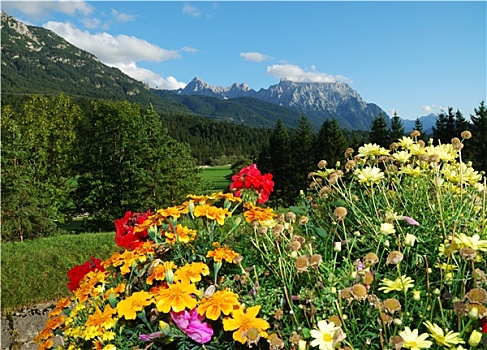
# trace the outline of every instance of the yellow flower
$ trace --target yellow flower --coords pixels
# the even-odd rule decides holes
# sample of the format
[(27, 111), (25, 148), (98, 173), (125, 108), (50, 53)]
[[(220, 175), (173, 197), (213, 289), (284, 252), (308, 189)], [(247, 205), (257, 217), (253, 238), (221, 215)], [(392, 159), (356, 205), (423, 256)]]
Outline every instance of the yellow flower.
[(450, 144), (441, 144), (436, 146), (430, 145), (426, 147), (425, 148), (426, 153), (429, 155), (436, 155), (444, 162), (449, 162), (454, 161), (457, 156), (458, 158), (458, 153), (454, 150), (452, 145)]
[(174, 207), (169, 207), (165, 209), (161, 209), (157, 211), (157, 214), (165, 218), (170, 217), (174, 219), (177, 219), (183, 214), (189, 213), (187, 207), (181, 206), (172, 206)]
[(394, 234), (396, 231), (393, 224), (389, 223), (382, 223), (380, 228), (380, 232), (383, 234)]
[(100, 336), (103, 332), (103, 330), (109, 329), (113, 327), (116, 320), (111, 316), (117, 312), (109, 305), (107, 305), (103, 312), (97, 307), (96, 308), (94, 314), (88, 316), (86, 323), (86, 327), (96, 327), (100, 332)]
[(177, 224), (176, 229), (177, 236), (174, 232), (170, 231), (166, 231), (165, 234), (166, 242), (167, 242), (174, 245), (176, 241), (184, 243), (189, 243), (189, 242), (194, 240), (196, 236), (197, 232), (197, 231), (181, 225), (182, 224)]
[(232, 312), (232, 318), (228, 317), (223, 320), (223, 327), (225, 331), (229, 331), (236, 330), (233, 334), (233, 339), (243, 344), (247, 341), (247, 337), (243, 336), (250, 328), (256, 328), (259, 332), (260, 336), (267, 337), (266, 329), (270, 328), (269, 323), (263, 319), (256, 317), (260, 309), (259, 305), (250, 307), (245, 311), (241, 308), (237, 309)]
[(193, 283), (201, 281), (201, 277), (202, 275), (206, 276), (209, 275), (209, 269), (207, 265), (201, 262), (194, 262), (190, 264), (187, 264), (176, 270), (174, 274), (174, 279), (183, 282)]
[(238, 298), (238, 294), (227, 290), (215, 292), (211, 297), (207, 298), (205, 297), (201, 302), (201, 304), (198, 308), (198, 313), (202, 315), (206, 314), (206, 317), (212, 320), (216, 320), (220, 317), (221, 313), (228, 315), (233, 311), (235, 307), (239, 306)]
[(318, 321), (318, 329), (313, 329), (310, 333), (314, 340), (311, 341), (310, 345), (313, 347), (319, 346), (319, 350), (332, 350), (334, 347), (333, 342), (333, 338), (335, 333), (338, 329), (333, 322), (328, 323), (326, 320)]
[(394, 159), (402, 163), (404, 163), (410, 159), (411, 155), (408, 151), (400, 151), (398, 152), (392, 154), (392, 155)]
[(468, 340), (468, 344), (471, 346), (476, 347), (480, 342), (482, 338), (482, 333), (476, 330), (473, 330)]
[(405, 327), (404, 331), (399, 332), (399, 336), (403, 339), (403, 343), (402, 347), (407, 348), (413, 350), (417, 350), (431, 347), (432, 343), (431, 341), (426, 340), (429, 336), (426, 332), (418, 336), (418, 332), (417, 328), (412, 331), (409, 327)]
[(200, 205), (196, 206), (193, 213), (195, 217), (199, 217), (201, 216), (205, 217), (210, 220), (215, 220), (217, 221), (219, 225), (223, 225), (225, 220), (226, 216), (230, 217), (233, 215), (225, 208), (221, 208), (213, 206), (206, 204), (202, 205)]
[(152, 273), (147, 277), (146, 282), (147, 284), (152, 285), (154, 280), (162, 281), (166, 279), (166, 275), (168, 271), (170, 271), (178, 267), (171, 261), (168, 261), (161, 263), (154, 267)]
[(167, 313), (171, 310), (175, 312), (180, 312), (187, 308), (191, 310), (196, 307), (197, 302), (193, 295), (200, 295), (200, 292), (193, 283), (183, 282), (178, 283), (176, 282), (172, 284), (169, 284), (165, 287), (154, 289), (155, 294), (154, 297), (157, 310), (164, 313)]
[(443, 329), (440, 328), (436, 323), (432, 324), (429, 320), (423, 323), (426, 326), (437, 345), (443, 346), (449, 348), (453, 345), (460, 344), (464, 344), (464, 341), (460, 338), (460, 334), (457, 332), (449, 331), (445, 336)]
[(369, 143), (359, 147), (358, 152), (358, 156), (363, 157), (377, 156), (384, 155), (389, 155), (389, 151), (382, 147), (374, 143), (374, 144)]
[(415, 143), (415, 142), (411, 137), (403, 136), (402, 138), (398, 140), (398, 144), (404, 149), (410, 149), (411, 146), (416, 144)]
[(377, 167), (366, 167), (363, 169), (357, 169), (353, 174), (357, 176), (359, 183), (364, 183), (367, 185), (372, 185), (379, 182), (384, 178), (384, 173)]
[(249, 223), (254, 221), (258, 221), (261, 223), (270, 220), (272, 220), (276, 215), (273, 210), (273, 209), (268, 207), (264, 208), (258, 207), (250, 203), (249, 203), (244, 206), (248, 209), (244, 212), (244, 217), (247, 222)]
[(419, 176), (421, 173), (421, 168), (417, 167), (414, 167), (410, 164), (408, 164), (404, 166), (401, 166), (399, 173), (405, 174), (408, 175), (415, 177)]
[(128, 320), (136, 318), (136, 312), (141, 311), (144, 307), (149, 305), (154, 302), (152, 294), (148, 292), (144, 291), (140, 291), (134, 293), (130, 296), (123, 300), (118, 303), (116, 308), (117, 312), (120, 317), (124, 317)]
[(479, 250), (482, 251), (487, 251), (487, 240), (481, 240), (479, 235), (475, 234), (471, 237), (470, 237), (463, 233), (459, 234), (454, 237), (454, 242), (459, 250), (465, 247), (469, 247), (477, 251)]
[(385, 278), (381, 283), (383, 286), (378, 289), (384, 291), (384, 293), (388, 293), (392, 291), (406, 291), (410, 288), (414, 286), (413, 282), (415, 281), (405, 275), (402, 276), (397, 278), (393, 281)]
[(216, 249), (207, 253), (206, 257), (213, 257), (214, 261), (216, 262), (220, 262), (223, 260), (228, 261), (226, 262), (232, 263), (234, 258), (240, 255), (231, 249), (226, 247), (217, 247)]

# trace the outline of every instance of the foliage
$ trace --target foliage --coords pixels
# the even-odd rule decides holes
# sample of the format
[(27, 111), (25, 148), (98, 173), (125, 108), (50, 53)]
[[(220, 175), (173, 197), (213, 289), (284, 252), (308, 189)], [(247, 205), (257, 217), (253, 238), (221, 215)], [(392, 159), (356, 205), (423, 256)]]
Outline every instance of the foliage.
[(344, 160), (344, 156), (343, 155), (347, 147), (347, 141), (340, 126), (337, 121), (335, 119), (324, 121), (318, 132), (316, 140), (316, 144), (314, 148), (315, 152), (315, 156), (313, 164), (320, 160), (326, 160), (330, 164), (334, 165), (338, 162)]
[[(61, 300), (37, 339), (46, 349), (54, 332), (64, 332), (66, 349), (73, 343), (79, 348), (148, 348), (153, 349), (190, 348), (235, 349), (256, 345), (259, 349), (302, 349), (313, 348), (328, 349), (457, 348), (461, 345), (481, 348), (485, 346), (487, 291), (486, 265), (487, 239), (486, 184), (481, 175), (461, 159), (461, 143), (426, 145), (409, 137), (403, 137), (394, 152), (373, 144), (362, 145), (357, 151), (347, 150), (348, 161), (341, 168), (327, 167), (315, 171), (312, 186), (300, 205), (278, 214), (268, 207), (245, 201), (242, 206), (237, 196), (221, 193), (205, 196), (189, 195), (188, 200), (181, 205), (159, 210), (142, 223), (126, 218), (117, 235), (132, 235), (137, 248), (116, 253), (102, 264), (106, 271), (95, 270), (85, 276), (71, 298)], [(257, 198), (253, 189), (264, 188), (257, 182), (248, 191)], [(246, 169), (241, 174), (254, 174)]]
[(404, 136), (405, 136), (405, 132), (404, 128), (403, 123), (397, 112), (393, 112), (395, 113), (391, 119), (391, 124), (389, 132), (390, 138), (392, 140), (398, 140)]
[(167, 205), (179, 201), (188, 192), (196, 188), (200, 182), (198, 172), (187, 146), (177, 142), (168, 135), (157, 115), (151, 107), (144, 111), (139, 106), (126, 102), (101, 101), (94, 101), (92, 111), (81, 123), (78, 132), (78, 184), (74, 198), (78, 213), (89, 213), (92, 217), (89, 223), (102, 230), (111, 228), (110, 218), (120, 216), (129, 209), (144, 210), (162, 205)]
[(390, 144), (390, 134), (385, 117), (381, 114), (375, 117), (372, 123), (368, 142), (378, 144), (379, 146), (386, 147)]
[(485, 105), (484, 101), (482, 101), (478, 108), (474, 109), (475, 114), (471, 115), (471, 119), (472, 123), (471, 129), (474, 136), (471, 141), (473, 145), (471, 146), (472, 154), (472, 160), (475, 165), (475, 167), (482, 171), (487, 172), (487, 156), (486, 158), (487, 150), (487, 109)]

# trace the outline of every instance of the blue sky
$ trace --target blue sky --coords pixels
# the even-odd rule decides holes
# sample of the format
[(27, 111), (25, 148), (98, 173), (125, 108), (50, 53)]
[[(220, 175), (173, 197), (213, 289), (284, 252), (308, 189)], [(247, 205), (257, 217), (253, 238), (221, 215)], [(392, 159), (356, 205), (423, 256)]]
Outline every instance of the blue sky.
[(365, 101), (376, 103), (391, 115), (395, 110), (401, 118), (412, 119), (449, 107), (460, 110), (467, 118), (486, 97), (486, 2), (418, 1), (338, 1), (291, 2), (287, 1), (221, 1), (217, 2), (191, 1), (186, 2), (154, 1), (59, 1), (2, 1), (2, 10), (26, 23), (50, 29), (73, 44), (94, 54), (104, 63), (119, 68), (130, 76), (159, 88), (172, 89), (183, 87), (196, 76), (211, 85), (226, 87), (234, 83), (245, 83), (256, 90), (278, 83), (281, 78), (297, 81), (341, 81), (347, 83), (360, 94)]

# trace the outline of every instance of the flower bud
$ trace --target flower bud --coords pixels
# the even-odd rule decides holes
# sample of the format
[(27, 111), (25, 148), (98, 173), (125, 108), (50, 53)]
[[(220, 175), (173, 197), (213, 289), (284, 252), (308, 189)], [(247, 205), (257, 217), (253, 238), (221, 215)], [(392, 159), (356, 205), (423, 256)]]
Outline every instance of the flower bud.
[(419, 301), (421, 296), (420, 297), (421, 292), (418, 290), (417, 290), (413, 292), (413, 300), (418, 301)]
[(468, 344), (471, 346), (476, 347), (480, 342), (482, 338), (482, 333), (476, 330), (473, 330), (468, 340)]
[(334, 251), (339, 252), (341, 251), (342, 246), (341, 242), (334, 242)]
[(407, 246), (413, 247), (415, 243), (416, 239), (416, 236), (408, 233), (405, 238), (405, 240), (404, 244)]

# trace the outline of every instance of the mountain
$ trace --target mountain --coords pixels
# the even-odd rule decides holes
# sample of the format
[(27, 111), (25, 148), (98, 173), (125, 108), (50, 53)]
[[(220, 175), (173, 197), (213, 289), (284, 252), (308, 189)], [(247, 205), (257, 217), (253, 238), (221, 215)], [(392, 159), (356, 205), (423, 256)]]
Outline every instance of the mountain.
[(124, 99), (144, 104), (151, 103), (160, 110), (177, 110), (182, 108), (189, 112), (184, 106), (176, 106), (163, 100), (155, 94), (141, 82), (131, 78), (116, 68), (110, 67), (100, 62), (95, 56), (72, 45), (51, 31), (44, 28), (26, 25), (5, 13), (1, 11), (1, 77), (2, 97), (37, 94), (57, 94), (61, 92), (77, 97), (113, 99), (115, 100)]
[[(422, 116), (418, 118), (422, 123), (423, 127), (423, 131), (427, 133), (432, 133), (432, 129), (435, 124), (437, 119), (437, 115), (433, 113), (424, 116)], [(414, 129), (415, 125), (415, 120), (410, 120), (402, 119), (403, 125), (406, 133), (410, 133)]]
[(307, 116), (313, 126), (318, 127), (327, 119), (335, 118), (345, 129), (369, 130), (373, 119), (381, 113), (389, 120), (388, 114), (375, 104), (365, 102), (358, 93), (347, 84), (341, 82), (319, 83), (306, 83), (281, 80), (277, 85), (271, 85), (268, 89), (252, 90), (245, 84), (234, 84), (227, 88), (212, 86), (196, 77), (185, 88), (174, 91), (179, 95), (199, 95), (224, 99), (232, 99), (244, 97), (257, 99), (287, 108)]

